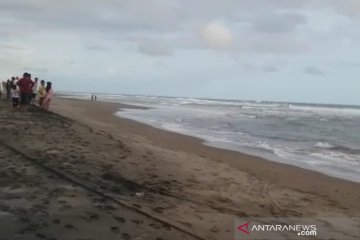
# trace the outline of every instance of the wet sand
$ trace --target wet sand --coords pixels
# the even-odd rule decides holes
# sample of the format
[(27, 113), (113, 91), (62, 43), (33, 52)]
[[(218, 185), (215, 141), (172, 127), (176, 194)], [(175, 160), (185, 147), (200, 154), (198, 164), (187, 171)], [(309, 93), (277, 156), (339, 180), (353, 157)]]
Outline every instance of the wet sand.
[[(11, 112), (4, 102), (0, 102), (0, 233), (0, 239), (192, 239), (234, 239), (234, 222), (237, 217), (288, 217), (313, 218), (315, 222), (318, 217), (346, 218), (350, 220), (360, 216), (360, 184), (334, 178), (306, 170), (231, 151), (218, 149), (206, 146), (198, 139), (157, 129), (129, 120), (116, 117), (112, 114), (120, 107), (132, 107), (119, 104), (63, 99), (56, 99), (51, 107), (56, 114), (42, 112), (35, 109), (27, 113)], [(334, 239), (356, 239), (360, 236), (358, 231), (350, 232), (340, 226), (317, 222)]]

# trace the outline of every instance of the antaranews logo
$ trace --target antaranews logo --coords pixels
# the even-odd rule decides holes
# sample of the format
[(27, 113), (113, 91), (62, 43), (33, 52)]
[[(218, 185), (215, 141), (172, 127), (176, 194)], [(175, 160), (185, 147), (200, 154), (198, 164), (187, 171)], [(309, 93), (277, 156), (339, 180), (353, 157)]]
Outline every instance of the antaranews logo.
[(246, 222), (248, 223), (243, 224), (239, 226), (238, 225), (238, 230), (241, 231), (246, 234), (250, 234), (249, 230), (249, 226), (250, 222)]
[(261, 239), (265, 236), (269, 237), (273, 236), (276, 240), (276, 236), (282, 236), (286, 231), (286, 235), (293, 236), (295, 240), (298, 237), (313, 236), (317, 236), (317, 229), (315, 224), (287, 224), (283, 223), (275, 224), (266, 224), (256, 221), (253, 222), (247, 221), (236, 225), (238, 226), (236, 227), (237, 235), (237, 239), (241, 240), (254, 239)]
[(269, 218), (249, 217), (247, 218), (236, 218), (234, 228), (235, 240), (289, 240), (287, 239), (296, 240), (316, 239), (323, 240), (331, 239), (342, 240), (360, 240), (360, 218), (356, 217), (328, 217), (306, 218)]

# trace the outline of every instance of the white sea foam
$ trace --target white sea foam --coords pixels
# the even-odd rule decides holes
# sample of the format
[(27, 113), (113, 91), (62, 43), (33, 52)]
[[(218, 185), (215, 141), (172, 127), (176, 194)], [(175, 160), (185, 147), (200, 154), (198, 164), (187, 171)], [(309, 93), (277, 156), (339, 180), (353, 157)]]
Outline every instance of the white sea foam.
[(331, 149), (335, 147), (329, 143), (325, 142), (319, 142), (315, 144), (315, 147), (329, 149)]
[(300, 111), (308, 112), (317, 114), (321, 115), (325, 115), (344, 116), (354, 116), (359, 117), (360, 115), (360, 109), (356, 108), (350, 108), (330, 107), (310, 106), (302, 106), (294, 105), (290, 104), (289, 107), (290, 109)]

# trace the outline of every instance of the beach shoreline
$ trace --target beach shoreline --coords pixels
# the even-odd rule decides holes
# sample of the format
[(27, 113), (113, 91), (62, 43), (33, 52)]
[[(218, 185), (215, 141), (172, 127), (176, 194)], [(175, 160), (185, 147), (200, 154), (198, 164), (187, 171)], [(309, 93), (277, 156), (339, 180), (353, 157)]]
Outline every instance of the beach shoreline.
[[(298, 190), (306, 192), (318, 192), (319, 194), (336, 193), (332, 196), (339, 200), (343, 200), (343, 196), (350, 192), (355, 193), (352, 200), (347, 203), (351, 206), (360, 207), (360, 203), (353, 205), (360, 197), (360, 192), (352, 191), (354, 189), (360, 189), (360, 183), (327, 175), (319, 172), (284, 163), (272, 161), (261, 157), (233, 150), (225, 149), (207, 145), (205, 140), (195, 137), (151, 126), (131, 119), (115, 116), (115, 113), (121, 111), (121, 109), (141, 109), (145, 110), (149, 108), (118, 103), (108, 102), (92, 102), (85, 100), (63, 98), (64, 101), (72, 101), (80, 103), (106, 105), (106, 115), (111, 115), (111, 122), (117, 121), (124, 126), (129, 133), (138, 136), (143, 135), (154, 144), (171, 150), (182, 151), (196, 154), (205, 158), (212, 159), (216, 161), (223, 161), (236, 169), (252, 174), (258, 178), (266, 181), (270, 181), (285, 187), (291, 187)], [(59, 111), (60, 114), (66, 114), (65, 112)], [(85, 119), (84, 123), (88, 123)]]
[[(333, 224), (333, 219), (345, 219), (353, 226), (357, 226), (360, 215), (360, 200), (359, 184), (288, 165), (274, 162), (237, 152), (207, 146), (199, 139), (159, 129), (113, 115), (121, 108), (128, 108), (132, 106), (115, 103), (54, 98), (51, 107), (51, 112), (45, 112), (32, 108), (28, 113), (12, 112), (1, 103), (0, 113), (1, 127), (0, 143), (1, 147), (10, 149), (47, 170), (57, 173), (59, 180), (53, 177), (49, 181), (49, 171), (37, 173), (49, 187), (39, 187), (36, 196), (47, 196), (54, 184), (62, 186), (67, 182), (77, 189), (66, 202), (57, 195), (51, 197), (44, 203), (29, 199), (28, 203), (39, 204), (48, 217), (43, 220), (48, 225), (29, 233), (46, 234), (51, 230), (53, 214), (61, 214), (64, 221), (70, 218), (72, 226), (77, 229), (91, 228), (94, 224), (107, 239), (118, 239), (121, 235), (134, 238), (142, 236), (152, 236), (144, 239), (227, 239), (233, 239), (236, 232), (235, 224), (238, 219), (244, 221), (254, 217), (262, 218), (265, 223), (274, 224), (275, 218), (298, 219), (310, 219), (309, 224), (317, 224), (324, 239), (358, 239), (359, 234), (356, 230), (350, 230), (339, 221)], [(21, 211), (6, 201), (0, 200), (0, 211), (5, 211), (19, 218), (24, 217)], [(7, 189), (13, 185), (18, 188), (15, 181), (7, 178), (5, 190), (0, 186), (0, 192), (5, 191), (9, 198), (19, 197), (8, 194)], [(84, 236), (85, 232), (68, 229), (66, 233), (67, 237)], [(19, 163), (22, 167), (17, 174), (21, 176), (24, 170), (33, 166), (18, 159)], [(16, 158), (13, 152), (6, 150), (5, 163), (11, 163), (7, 159)], [(94, 212), (101, 217), (87, 221), (89, 211)], [(1, 170), (6, 172), (0, 176), (9, 176), (14, 170), (2, 167)], [(31, 184), (21, 186), (22, 191), (32, 191)], [(110, 219), (114, 215), (116, 220), (126, 221), (126, 225), (119, 223), (114, 225), (114, 218)], [(85, 201), (88, 206), (83, 210), (77, 208)], [(99, 199), (107, 198), (106, 204), (99, 204)], [(49, 204), (56, 207), (60, 204), (59, 209), (47, 208)], [(72, 209), (79, 210), (74, 217)], [(31, 219), (31, 210), (26, 216)], [(287, 239), (283, 235), (276, 239)], [(122, 216), (124, 210), (128, 215)], [(110, 225), (114, 227), (100, 227)]]
[[(320, 124), (327, 119), (342, 119), (335, 112), (340, 109), (331, 109), (332, 114), (317, 116), (311, 108), (311, 112), (300, 110), (291, 110), (283, 103), (274, 110), (274, 106), (253, 106), (246, 103), (232, 103), (231, 107), (217, 110), (215, 106), (228, 105), (222, 102), (215, 103), (199, 102), (201, 100), (167, 99), (138, 98), (109, 96), (105, 95), (101, 97), (101, 101), (116, 103), (125, 103), (130, 105), (115, 111), (116, 116), (148, 125), (157, 129), (188, 136), (198, 139), (205, 145), (216, 148), (238, 152), (244, 155), (252, 156), (278, 163), (294, 166), (309, 170), (340, 179), (360, 183), (357, 151), (353, 141), (356, 136), (356, 131), (351, 131), (351, 128), (345, 128), (343, 132), (340, 125), (333, 122), (328, 125)], [(84, 96), (62, 95), (67, 98), (82, 100), (89, 100)], [(344, 125), (351, 124), (353, 116), (343, 115)], [(310, 133), (310, 129), (315, 126), (323, 131)], [(331, 128), (333, 132), (341, 131), (343, 133), (336, 136), (331, 134)], [(305, 115), (311, 118), (311, 123), (304, 116), (297, 118), (297, 116)], [(143, 108), (150, 111), (142, 111)], [(301, 130), (301, 126), (307, 129)], [(270, 116), (266, 112), (271, 112)], [(300, 133), (298, 131), (305, 131)]]

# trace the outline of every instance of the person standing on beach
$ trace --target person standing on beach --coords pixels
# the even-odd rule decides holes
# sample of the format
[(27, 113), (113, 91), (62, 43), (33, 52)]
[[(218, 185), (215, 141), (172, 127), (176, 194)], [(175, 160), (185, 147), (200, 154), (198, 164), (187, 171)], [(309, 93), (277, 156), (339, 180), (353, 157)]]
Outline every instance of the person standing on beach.
[(16, 81), (15, 77), (11, 77), (11, 83), (10, 81), (11, 85), (11, 90), (15, 84), (16, 86)]
[(0, 99), (2, 99), (4, 90), (4, 85), (3, 81), (0, 81)]
[(46, 89), (46, 93), (45, 97), (41, 106), (41, 108), (47, 111), (49, 110), (49, 106), (51, 101), (51, 99), (53, 95), (52, 84), (51, 82), (47, 82)]
[(15, 84), (13, 87), (12, 85), (11, 94), (13, 109), (15, 110), (18, 106), (19, 104), (20, 92), (17, 86)]
[(9, 78), (6, 83), (6, 87), (5, 85), (6, 91), (6, 100), (8, 100), (9, 102), (11, 95), (10, 93), (11, 89), (11, 83)]
[(38, 78), (35, 78), (33, 87), (32, 87), (31, 102), (33, 104), (35, 104), (35, 101), (38, 89)]
[(20, 89), (20, 108), (21, 110), (25, 110), (26, 106), (29, 105), (32, 91), (32, 87), (34, 86), (34, 82), (31, 79), (31, 74), (28, 73), (24, 73), (22, 78), (15, 84), (18, 85)]
[(39, 106), (42, 106), (42, 104), (46, 95), (46, 91), (45, 82), (46, 81), (42, 80), (40, 82), (39, 90), (38, 88), (39, 100)]

